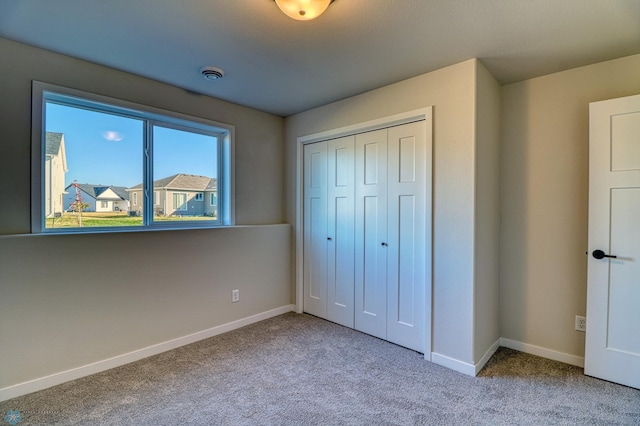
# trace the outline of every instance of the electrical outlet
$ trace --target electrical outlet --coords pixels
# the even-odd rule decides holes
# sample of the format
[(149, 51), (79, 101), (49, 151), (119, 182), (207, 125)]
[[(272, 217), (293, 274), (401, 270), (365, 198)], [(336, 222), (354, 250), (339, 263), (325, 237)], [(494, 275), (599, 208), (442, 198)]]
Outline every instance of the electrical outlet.
[(232, 302), (234, 302), (234, 303), (239, 301), (239, 290), (237, 289), (232, 291)]
[(575, 320), (575, 330), (585, 332), (586, 330), (586, 317), (576, 315)]

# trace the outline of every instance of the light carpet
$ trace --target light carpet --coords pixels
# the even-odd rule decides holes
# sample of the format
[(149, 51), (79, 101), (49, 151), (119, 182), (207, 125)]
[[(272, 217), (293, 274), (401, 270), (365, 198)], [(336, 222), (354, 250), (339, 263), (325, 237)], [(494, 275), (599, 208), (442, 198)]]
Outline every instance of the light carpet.
[(22, 419), (19, 425), (41, 424), (78, 425), (596, 425), (640, 425), (640, 391), (585, 376), (580, 368), (500, 347), (478, 377), (470, 377), (426, 361), (418, 353), (312, 316), (290, 313), (114, 369), (0, 403), (1, 423), (8, 410), (19, 410)]

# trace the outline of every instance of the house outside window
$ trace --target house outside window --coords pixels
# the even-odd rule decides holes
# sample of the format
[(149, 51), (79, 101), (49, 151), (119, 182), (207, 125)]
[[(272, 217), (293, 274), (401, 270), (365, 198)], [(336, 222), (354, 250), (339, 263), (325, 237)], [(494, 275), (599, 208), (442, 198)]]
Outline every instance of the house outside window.
[(46, 132), (45, 139), (45, 173), (47, 177), (45, 191), (45, 217), (52, 217), (59, 214), (65, 210), (63, 199), (64, 192), (65, 174), (68, 172), (64, 140), (64, 134), (57, 132)]
[[(207, 120), (34, 81), (32, 93), (32, 151), (35, 164), (42, 165), (34, 169), (32, 181), (32, 232), (104, 232), (112, 228), (142, 230), (149, 228), (194, 228), (234, 225), (232, 183), (233, 127)], [(107, 219), (93, 225), (88, 211), (112, 211)], [(202, 202), (214, 191), (222, 203), (213, 210)], [(60, 210), (64, 220), (53, 220), (53, 214)], [(80, 184), (75, 182), (108, 182), (104, 185)], [(61, 205), (51, 200), (64, 200)]]

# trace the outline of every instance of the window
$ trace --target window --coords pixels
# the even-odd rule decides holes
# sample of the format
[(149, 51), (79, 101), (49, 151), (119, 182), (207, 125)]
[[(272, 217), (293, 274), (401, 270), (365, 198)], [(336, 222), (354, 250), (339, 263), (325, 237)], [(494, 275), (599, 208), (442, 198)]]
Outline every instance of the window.
[(187, 200), (187, 194), (185, 193), (174, 193), (173, 196), (173, 206), (172, 206), (174, 211), (188, 211)]
[(216, 188), (211, 188), (211, 192), (209, 192), (209, 205), (207, 208), (209, 214), (213, 216), (217, 216), (218, 212), (217, 207), (217, 193)]
[[(34, 174), (32, 190), (32, 232), (105, 232), (119, 230), (209, 227), (233, 224), (232, 169), (233, 127), (197, 118), (38, 82), (33, 82), (33, 147)], [(211, 194), (212, 206), (203, 205), (205, 194)], [(98, 202), (97, 197), (109, 200)]]

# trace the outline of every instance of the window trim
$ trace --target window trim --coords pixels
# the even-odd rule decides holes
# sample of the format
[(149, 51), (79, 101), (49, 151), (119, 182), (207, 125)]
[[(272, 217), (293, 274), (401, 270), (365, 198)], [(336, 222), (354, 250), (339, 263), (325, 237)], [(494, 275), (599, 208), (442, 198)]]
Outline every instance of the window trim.
[[(234, 177), (235, 161), (234, 126), (199, 117), (193, 116), (83, 91), (33, 80), (32, 84), (31, 189), (31, 233), (45, 234), (54, 233), (86, 233), (141, 232), (153, 230), (172, 229), (215, 228), (235, 225), (235, 186)], [(128, 227), (47, 228), (44, 210), (45, 183), (44, 162), (45, 131), (44, 124), (46, 101), (59, 100), (64, 104), (102, 111), (98, 106), (105, 105), (109, 107), (109, 112), (146, 120), (148, 128), (154, 125), (210, 134), (216, 134), (220, 146), (218, 160), (218, 194), (223, 194), (223, 209), (218, 199), (219, 222), (212, 224), (208, 221), (153, 222), (153, 214), (152, 161), (149, 157), (153, 148), (147, 145), (150, 139), (143, 143), (143, 191), (144, 221), (142, 226)]]

